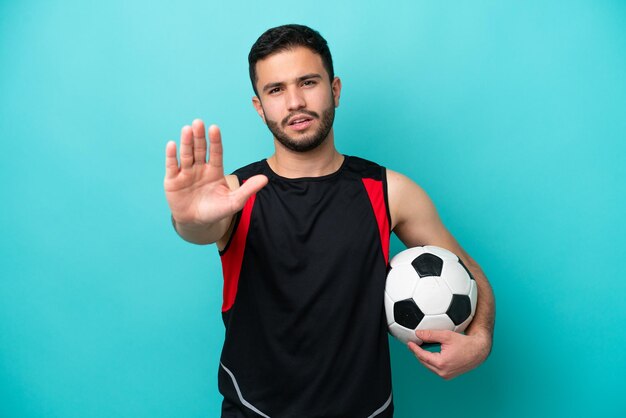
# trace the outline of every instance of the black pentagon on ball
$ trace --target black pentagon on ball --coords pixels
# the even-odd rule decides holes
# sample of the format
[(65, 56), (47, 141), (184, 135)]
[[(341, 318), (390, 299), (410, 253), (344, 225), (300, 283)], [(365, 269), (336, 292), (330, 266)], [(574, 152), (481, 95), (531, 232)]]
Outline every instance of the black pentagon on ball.
[(395, 322), (404, 327), (411, 329), (415, 329), (422, 319), (424, 315), (412, 298), (402, 300), (395, 303), (393, 309)]
[(424, 253), (414, 259), (411, 263), (417, 273), (420, 277), (435, 276), (440, 276), (442, 270), (443, 264), (443, 260), (437, 256), (431, 253)]
[(462, 295), (454, 294), (449, 308), (448, 309), (447, 314), (453, 322), (457, 326), (464, 322), (471, 314), (471, 304), (470, 299), (468, 295)]

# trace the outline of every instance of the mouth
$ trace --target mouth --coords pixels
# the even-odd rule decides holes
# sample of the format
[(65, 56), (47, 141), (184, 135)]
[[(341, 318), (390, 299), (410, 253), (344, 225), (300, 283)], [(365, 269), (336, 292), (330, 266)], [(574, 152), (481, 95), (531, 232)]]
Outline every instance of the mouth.
[(302, 130), (307, 128), (312, 124), (314, 119), (312, 117), (308, 116), (297, 116), (293, 118), (292, 118), (290, 122), (288, 124), (289, 127), (295, 130)]

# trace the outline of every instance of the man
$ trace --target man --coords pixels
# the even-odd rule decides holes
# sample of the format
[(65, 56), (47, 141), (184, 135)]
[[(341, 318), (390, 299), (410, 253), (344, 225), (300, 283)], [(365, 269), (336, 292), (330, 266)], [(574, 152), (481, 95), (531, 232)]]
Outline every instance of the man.
[(271, 157), (249, 165), (226, 177), (223, 172), (221, 135), (217, 126), (209, 127), (209, 159), (204, 125), (199, 119), (182, 128), (179, 165), (174, 141), (167, 143), (165, 189), (175, 228), (183, 239), (198, 244), (218, 243), (224, 271), (224, 304), (222, 309), (226, 332), (219, 371), (219, 388), (224, 397), (222, 417), (337, 417), (393, 416), (389, 354), (383, 296), (388, 260), (389, 235), (392, 230), (409, 247), (428, 244), (443, 247), (458, 255), (475, 277), (479, 288), (476, 315), (465, 335), (447, 331), (417, 331), (423, 341), (441, 343), (441, 353), (432, 353), (411, 342), (407, 346), (424, 366), (447, 380), (478, 366), (490, 353), (494, 319), (494, 300), (490, 285), (479, 267), (446, 229), (427, 194), (408, 177), (365, 160), (340, 154), (335, 148), (333, 126), (335, 108), (339, 106), (342, 80), (334, 76), (331, 55), (325, 40), (314, 30), (297, 24), (268, 29), (254, 44), (249, 55), (250, 76), (255, 94), (251, 102), (274, 136), (275, 153)]

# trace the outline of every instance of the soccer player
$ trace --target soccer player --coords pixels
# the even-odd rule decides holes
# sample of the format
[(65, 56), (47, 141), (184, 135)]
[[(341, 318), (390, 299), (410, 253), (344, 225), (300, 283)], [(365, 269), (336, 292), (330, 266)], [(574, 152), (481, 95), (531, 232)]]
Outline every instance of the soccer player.
[(441, 352), (432, 353), (411, 342), (408, 347), (425, 367), (447, 380), (479, 366), (490, 354), (495, 314), (494, 298), (489, 284), (479, 265), (466, 253), (442, 223), (429, 196), (408, 177), (369, 161), (337, 152), (332, 124), (341, 95), (341, 79), (335, 77), (329, 48), (318, 32), (302, 25), (287, 25), (269, 29), (255, 42), (249, 54), (249, 69), (254, 94), (252, 105), (273, 135), (275, 151), (270, 157), (242, 167), (229, 176), (223, 173), (223, 148), (219, 127), (208, 127), (208, 147), (204, 123), (197, 119), (181, 130), (179, 163), (175, 141), (167, 144), (164, 186), (175, 229), (182, 238), (196, 244), (217, 243), (224, 272), (224, 299), (222, 311), (226, 332), (218, 373), (219, 389), (223, 396), (222, 417), (392, 417), (393, 409), (387, 328), (383, 298), (389, 255), (389, 235), (393, 231), (406, 246), (437, 245), (458, 254), (478, 282), (478, 301), (475, 317), (464, 335), (450, 331), (416, 331), (421, 340), (441, 344)]

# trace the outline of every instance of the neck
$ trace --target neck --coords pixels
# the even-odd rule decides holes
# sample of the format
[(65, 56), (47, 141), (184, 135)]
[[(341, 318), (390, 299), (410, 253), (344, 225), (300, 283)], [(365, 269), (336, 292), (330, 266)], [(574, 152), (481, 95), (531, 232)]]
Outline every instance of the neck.
[(333, 131), (331, 130), (325, 141), (319, 147), (307, 152), (296, 152), (286, 148), (275, 139), (275, 154), (268, 158), (267, 161), (271, 169), (277, 174), (283, 177), (289, 178), (312, 177), (318, 177), (334, 173), (338, 170), (343, 162), (344, 157), (335, 149)]

